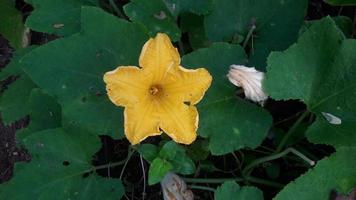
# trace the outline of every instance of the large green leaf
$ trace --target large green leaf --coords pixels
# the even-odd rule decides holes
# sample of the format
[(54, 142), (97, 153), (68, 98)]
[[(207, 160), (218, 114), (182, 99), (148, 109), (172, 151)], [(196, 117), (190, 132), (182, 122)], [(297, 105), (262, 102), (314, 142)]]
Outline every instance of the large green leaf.
[(331, 192), (335, 190), (341, 193), (347, 193), (356, 186), (356, 148), (340, 148), (339, 150), (328, 158), (319, 161), (317, 165), (306, 173), (287, 185), (275, 198), (275, 200), (322, 200), (329, 199)]
[(107, 13), (100, 9), (91, 7), (82, 7), (82, 28), (81, 32), (70, 37), (56, 40), (40, 47), (29, 54), (23, 59), (24, 69), (36, 83), (47, 92), (57, 98), (62, 106), (63, 122), (64, 126), (79, 126), (97, 134), (105, 134), (110, 135), (115, 138), (119, 138), (123, 136), (123, 119), (122, 108), (117, 107), (112, 104), (107, 97), (103, 80), (103, 74), (121, 65), (137, 65), (139, 53), (144, 43), (148, 37), (139, 26), (120, 19)]
[(213, 82), (202, 101), (197, 105), (200, 114), (198, 134), (209, 139), (209, 148), (214, 155), (219, 155), (224, 154), (246, 147), (254, 148), (258, 146), (265, 137), (271, 124), (272, 120), (271, 116), (263, 109), (257, 106), (243, 100), (235, 97), (235, 87), (230, 83), (226, 77), (230, 65), (235, 64), (244, 64), (246, 61), (246, 57), (242, 48), (237, 45), (231, 45), (224, 43), (217, 43), (208, 48), (199, 50), (187, 55), (182, 58), (183, 66), (192, 68), (203, 67), (207, 68), (213, 77)]
[(36, 86), (33, 82), (22, 70), (19, 61), (25, 54), (33, 50), (34, 47), (28, 47), (30, 48), (22, 49), (16, 51), (14, 56), (11, 61), (0, 73), (0, 80), (4, 80), (10, 77), (10, 76), (17, 79), (10, 84), (6, 86), (6, 89), (1, 93), (0, 100), (0, 109), (3, 122), (7, 124), (20, 119), (24, 117), (29, 114), (30, 110), (28, 102), (29, 97), (32, 90)]
[(253, 40), (249, 43), (252, 49), (250, 57), (250, 65), (255, 66), (259, 69), (265, 69), (266, 63), (266, 59), (270, 52), (274, 50), (282, 50), (286, 48), (297, 39), (299, 29), (303, 21), (308, 2), (307, 0), (283, 0), (279, 1), (273, 0), (266, 0), (262, 1), (258, 0), (219, 0), (215, 2), (213, 11), (205, 19), (205, 26), (208, 37), (214, 41), (231, 41), (237, 35), (246, 37), (253, 24), (257, 27), (255, 28)]
[(15, 8), (15, 1), (13, 0), (0, 0), (0, 35), (2, 35), (8, 40), (9, 40), (11, 46), (16, 49), (21, 48), (23, 45), (23, 40), (25, 32), (25, 28), (22, 21), (22, 16), (20, 12)]
[(44, 0), (26, 0), (34, 7), (34, 11), (31, 14), (26, 21), (26, 26), (27, 26), (36, 31), (59, 35), (60, 36), (66, 36), (80, 31), (81, 6), (93, 6), (97, 5), (97, 0), (50, 0), (52, 1)]
[(223, 183), (220, 187), (218, 187), (214, 195), (214, 199), (217, 200), (263, 200), (263, 195), (262, 191), (255, 187), (249, 186), (245, 186), (241, 188), (240, 187), (236, 182), (232, 181), (228, 181)]
[(36, 199), (80, 199), (87, 200), (91, 199), (96, 200), (103, 199), (120, 199), (124, 193), (122, 184), (120, 180), (101, 177), (92, 172), (93, 168), (91, 164), (92, 156), (100, 147), (100, 141), (98, 137), (85, 132), (75, 131), (67, 132), (61, 129), (52, 129), (36, 133), (23, 140), (25, 144), (32, 156), (31, 163), (26, 163), (16, 164), (13, 178), (8, 182), (0, 185), (0, 199), (11, 199), (15, 200)]
[[(264, 84), (268, 94), (273, 98), (278, 100), (299, 99), (306, 103), (310, 111), (314, 112), (317, 116), (316, 122), (307, 130), (307, 136), (312, 142), (330, 144), (337, 147), (344, 146), (354, 146), (356, 143), (356, 74), (356, 40), (345, 39), (342, 33), (337, 27), (331, 18), (327, 17), (317, 22), (316, 22), (306, 31), (301, 36), (297, 43), (293, 45), (287, 50), (283, 52), (273, 52), (268, 59), (268, 67), (266, 79)], [(332, 118), (336, 122), (330, 121)]]

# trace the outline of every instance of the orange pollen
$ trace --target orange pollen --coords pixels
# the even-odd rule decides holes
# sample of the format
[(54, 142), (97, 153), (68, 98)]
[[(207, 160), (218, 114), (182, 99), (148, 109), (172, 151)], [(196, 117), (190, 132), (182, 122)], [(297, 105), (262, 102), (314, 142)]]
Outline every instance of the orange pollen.
[(149, 89), (149, 93), (154, 96), (155, 96), (162, 91), (162, 90), (161, 86), (157, 85), (152, 85)]

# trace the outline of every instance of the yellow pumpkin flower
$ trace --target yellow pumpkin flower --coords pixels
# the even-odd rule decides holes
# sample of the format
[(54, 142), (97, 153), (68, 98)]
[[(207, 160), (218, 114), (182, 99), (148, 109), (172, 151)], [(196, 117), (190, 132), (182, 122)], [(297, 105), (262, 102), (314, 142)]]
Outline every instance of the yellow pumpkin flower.
[(139, 59), (140, 68), (135, 66), (120, 66), (114, 70), (106, 73), (104, 76), (107, 92), (110, 99), (115, 105), (125, 107), (124, 113), (125, 127), (125, 134), (128, 140), (133, 144), (137, 144), (149, 136), (160, 135), (163, 131), (175, 141), (179, 143), (188, 144), (192, 143), (196, 138), (199, 118), (198, 117), (198, 112), (195, 106), (202, 98), (205, 92), (210, 86), (212, 78), (208, 71), (203, 68), (193, 70), (183, 68), (180, 64), (180, 56), (177, 50), (172, 44), (168, 36), (162, 33), (158, 33), (155, 38), (149, 39), (143, 47)]

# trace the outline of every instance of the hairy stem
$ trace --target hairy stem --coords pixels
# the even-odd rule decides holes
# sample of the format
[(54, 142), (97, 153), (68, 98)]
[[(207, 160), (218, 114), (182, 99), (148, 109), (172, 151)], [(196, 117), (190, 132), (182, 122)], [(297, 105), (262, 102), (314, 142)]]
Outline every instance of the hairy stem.
[(277, 147), (276, 151), (275, 152), (275, 153), (279, 153), (283, 148), (288, 140), (291, 136), (297, 129), (302, 121), (309, 115), (309, 111), (305, 111), (298, 119), (289, 130), (284, 136), (282, 139), (282, 140)]
[(237, 177), (239, 178), (183, 178), (184, 181), (190, 183), (222, 183), (226, 181), (234, 181), (238, 182), (245, 181), (243, 180), (245, 179)]
[(243, 48), (245, 48), (246, 47), (248, 42), (252, 36), (254, 31), (256, 28), (256, 26), (254, 25), (252, 25), (245, 39), (243, 44)]
[(272, 155), (260, 158), (255, 160), (243, 169), (242, 173), (244, 177), (249, 177), (249, 175), (254, 167), (255, 167), (265, 162), (277, 159), (282, 157), (289, 153), (292, 153), (296, 155), (305, 161), (310, 165), (312, 166), (315, 165), (315, 162), (304, 155), (295, 149), (293, 148), (288, 148), (283, 151), (279, 153), (272, 154)]
[(215, 192), (215, 189), (205, 186), (193, 185), (189, 185), (188, 187), (192, 189), (204, 190), (208, 191)]

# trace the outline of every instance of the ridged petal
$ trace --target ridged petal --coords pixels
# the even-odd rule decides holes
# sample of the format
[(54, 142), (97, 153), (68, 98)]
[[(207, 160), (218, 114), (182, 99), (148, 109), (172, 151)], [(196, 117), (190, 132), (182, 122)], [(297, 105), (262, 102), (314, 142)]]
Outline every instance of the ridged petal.
[(175, 141), (178, 143), (186, 144), (190, 144), (196, 139), (197, 135), (196, 130), (197, 132), (199, 118), (197, 110), (195, 106), (188, 106), (183, 103), (165, 99), (165, 100), (160, 102), (160, 117), (162, 120), (160, 126), (161, 129)]
[(180, 63), (180, 56), (176, 48), (172, 44), (169, 38), (166, 34), (158, 33), (156, 37), (148, 40), (143, 47), (140, 55), (139, 62), (140, 66), (145, 70), (152, 72), (154, 75), (154, 80), (157, 82), (161, 81), (167, 74), (172, 72), (171, 70), (178, 67)]
[(161, 135), (159, 128), (160, 119), (159, 119), (157, 103), (154, 102), (147, 99), (141, 99), (141, 101), (135, 105), (126, 107), (124, 112), (125, 124), (125, 135), (132, 145), (136, 144), (140, 142), (146, 138), (150, 136)]
[(211, 85), (212, 77), (206, 69), (202, 68), (192, 70), (183, 68), (184, 67), (179, 67), (176, 72), (168, 75), (165, 79), (163, 85), (168, 94), (173, 94), (178, 102), (190, 102), (191, 106), (197, 104), (203, 97), (206, 91)]
[(123, 67), (119, 67), (112, 71), (105, 73), (104, 77), (104, 81), (106, 84), (107, 93), (111, 101), (116, 105), (121, 106), (125, 106), (135, 104), (137, 104), (147, 93), (149, 86), (152, 77), (145, 73), (140, 68), (131, 66), (127, 66)]

